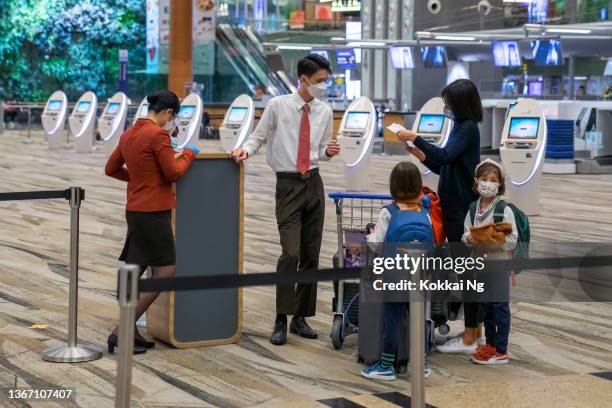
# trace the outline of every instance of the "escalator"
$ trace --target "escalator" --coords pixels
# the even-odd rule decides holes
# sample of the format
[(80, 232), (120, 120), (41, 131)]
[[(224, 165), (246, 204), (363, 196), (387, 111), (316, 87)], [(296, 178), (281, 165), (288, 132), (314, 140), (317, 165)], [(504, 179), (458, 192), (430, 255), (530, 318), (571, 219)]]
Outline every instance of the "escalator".
[(265, 86), (270, 95), (275, 96), (291, 93), (295, 88), (291, 81), (284, 71), (280, 70), (276, 71), (272, 71), (268, 65), (263, 46), (261, 40), (253, 32), (246, 28), (236, 26), (230, 19), (226, 18), (219, 21), (217, 25), (216, 32), (217, 41), (221, 49), (228, 60), (248, 88), (251, 89), (260, 84)]

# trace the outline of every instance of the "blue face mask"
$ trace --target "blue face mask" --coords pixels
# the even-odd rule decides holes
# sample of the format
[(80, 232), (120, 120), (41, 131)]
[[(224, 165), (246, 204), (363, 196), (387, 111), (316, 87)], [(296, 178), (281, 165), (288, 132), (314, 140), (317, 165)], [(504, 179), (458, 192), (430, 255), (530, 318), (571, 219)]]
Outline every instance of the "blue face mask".
[(454, 115), (451, 110), (446, 107), (444, 107), (443, 110), (443, 114), (449, 119), (454, 121), (455, 119)]

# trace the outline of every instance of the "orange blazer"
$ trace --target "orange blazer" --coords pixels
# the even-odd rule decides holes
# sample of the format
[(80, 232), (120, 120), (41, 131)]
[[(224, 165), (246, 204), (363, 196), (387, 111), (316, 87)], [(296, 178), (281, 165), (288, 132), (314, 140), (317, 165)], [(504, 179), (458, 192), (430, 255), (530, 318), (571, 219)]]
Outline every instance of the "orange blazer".
[(179, 179), (187, 170), (195, 157), (194, 152), (186, 148), (178, 158), (171, 144), (169, 133), (149, 119), (139, 119), (136, 123), (122, 134), (118, 145), (109, 158), (105, 168), (105, 175), (128, 182), (126, 211), (152, 212), (168, 210), (176, 207), (176, 201), (171, 185)]

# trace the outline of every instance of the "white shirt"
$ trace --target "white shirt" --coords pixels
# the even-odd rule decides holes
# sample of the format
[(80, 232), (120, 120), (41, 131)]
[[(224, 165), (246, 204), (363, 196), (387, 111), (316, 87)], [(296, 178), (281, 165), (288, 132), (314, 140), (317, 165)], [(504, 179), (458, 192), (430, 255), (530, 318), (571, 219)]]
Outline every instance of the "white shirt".
[[(249, 158), (257, 153), (263, 142), (267, 139), (267, 162), (275, 172), (297, 172), (297, 159), (302, 108), (306, 103), (296, 91), (295, 93), (272, 98), (268, 103), (256, 128), (250, 135), (242, 147), (247, 151)], [(315, 98), (308, 103), (310, 107), (309, 117), (310, 127), (310, 169), (318, 167), (320, 160), (330, 160), (326, 153), (327, 144), (332, 140), (333, 124), (333, 113), (331, 108), (325, 103)]]

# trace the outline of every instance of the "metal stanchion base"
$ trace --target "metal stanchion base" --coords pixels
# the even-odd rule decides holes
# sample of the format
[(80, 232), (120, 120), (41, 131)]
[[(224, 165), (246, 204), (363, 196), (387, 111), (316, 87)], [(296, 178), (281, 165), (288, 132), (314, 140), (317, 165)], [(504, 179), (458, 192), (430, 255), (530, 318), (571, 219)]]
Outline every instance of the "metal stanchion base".
[(42, 356), (43, 360), (51, 362), (82, 362), (96, 360), (102, 357), (103, 353), (101, 349), (95, 346), (77, 345), (74, 347), (70, 347), (67, 345), (63, 345), (63, 346), (48, 348), (42, 352)]

